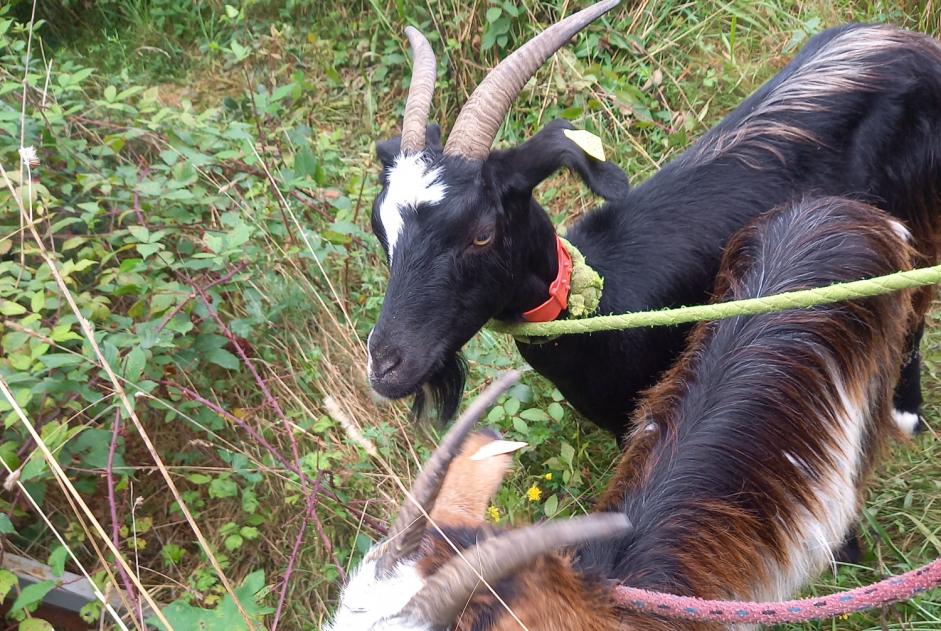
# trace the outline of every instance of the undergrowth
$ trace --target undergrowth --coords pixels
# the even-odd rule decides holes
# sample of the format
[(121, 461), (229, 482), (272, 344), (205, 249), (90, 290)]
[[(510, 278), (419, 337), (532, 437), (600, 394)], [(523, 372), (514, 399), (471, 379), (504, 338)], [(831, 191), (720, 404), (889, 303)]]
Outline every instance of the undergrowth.
[[(0, 396), (0, 458), (10, 471), (0, 505), (4, 549), (74, 572), (85, 567), (99, 585), (138, 591), (102, 543), (96, 520), (176, 629), (319, 628), (333, 607), (340, 581), (378, 537), (435, 439), (435, 427), (411, 424), (403, 403), (376, 407), (364, 382), (364, 338), (378, 314), (385, 281), (384, 261), (367, 224), (377, 185), (372, 144), (397, 133), (410, 71), (403, 27), (413, 23), (427, 34), (439, 57), (439, 77), (432, 115), (446, 128), (485, 70), (542, 27), (575, 8), (569, 1), (477, 2), (374, 0), (353, 2), (136, 0), (92, 2), (40, 2), (27, 66), (31, 2), (0, 7), (0, 160), (14, 189), (0, 191), (0, 376), (17, 406)], [(847, 20), (887, 21), (939, 35), (941, 19), (936, 3), (661, 1), (627, 5), (573, 40), (527, 86), (500, 132), (497, 143), (515, 144), (558, 116), (601, 135), (610, 156), (637, 181), (645, 178), (694, 140), (788, 60), (811, 34)], [(503, 525), (585, 512), (605, 484), (618, 451), (609, 437), (582, 424), (552, 385), (530, 371), (487, 417), (506, 437), (529, 442), (489, 513)], [(823, 594), (901, 572), (941, 555), (938, 442), (933, 431), (912, 444), (899, 446), (873, 486), (863, 520), (867, 553), (862, 565), (822, 577), (810, 591)], [(941, 601), (927, 597), (880, 612), (788, 629), (941, 629)], [(510, 340), (484, 330), (467, 348), (470, 396), (500, 370), (521, 362)], [(563, 173), (539, 188), (538, 196), (562, 227), (595, 201)], [(932, 331), (925, 343), (928, 422), (937, 427), (941, 338)], [(0, 572), (0, 595), (9, 594), (12, 621), (25, 620), (54, 581), (20, 592)], [(27, 420), (74, 485), (78, 500), (56, 476), (23, 420)], [(109, 629), (114, 623), (93, 603), (84, 612), (88, 620)], [(35, 147), (39, 164), (20, 167), (20, 145)], [(182, 509), (189, 510), (209, 545), (200, 544)], [(152, 459), (140, 429), (153, 441), (159, 458)], [(94, 330), (92, 345), (81, 325), (84, 318)], [(327, 413), (325, 398), (335, 400), (340, 412)]]

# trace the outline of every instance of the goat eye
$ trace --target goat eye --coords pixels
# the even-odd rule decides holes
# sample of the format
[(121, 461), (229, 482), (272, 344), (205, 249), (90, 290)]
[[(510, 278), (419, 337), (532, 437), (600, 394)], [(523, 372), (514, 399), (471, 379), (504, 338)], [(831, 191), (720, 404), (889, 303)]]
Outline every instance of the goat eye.
[(478, 233), (475, 237), (473, 242), (474, 246), (478, 247), (482, 247), (488, 245), (493, 239), (494, 235), (494, 231), (491, 229), (485, 229)]

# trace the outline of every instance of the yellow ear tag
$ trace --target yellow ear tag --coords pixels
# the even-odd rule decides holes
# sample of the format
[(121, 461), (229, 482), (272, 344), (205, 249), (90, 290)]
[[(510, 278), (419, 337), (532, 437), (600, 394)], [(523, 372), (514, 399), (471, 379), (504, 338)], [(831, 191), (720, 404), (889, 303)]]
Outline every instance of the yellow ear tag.
[(603, 145), (601, 139), (589, 131), (581, 130), (563, 130), (564, 135), (571, 140), (583, 150), (586, 154), (599, 161), (606, 161)]

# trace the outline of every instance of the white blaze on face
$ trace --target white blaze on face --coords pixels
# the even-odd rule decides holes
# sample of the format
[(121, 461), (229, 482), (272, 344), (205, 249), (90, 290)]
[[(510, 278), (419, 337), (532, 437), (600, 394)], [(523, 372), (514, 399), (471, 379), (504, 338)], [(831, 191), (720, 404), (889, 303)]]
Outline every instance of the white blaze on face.
[(414, 213), (421, 204), (432, 204), (442, 201), (446, 191), (446, 186), (440, 182), (441, 167), (432, 167), (428, 155), (420, 154), (400, 154), (387, 172), (387, 191), (379, 209), (379, 219), (385, 232), (388, 249), (389, 261), (391, 265), (395, 246), (409, 213)]

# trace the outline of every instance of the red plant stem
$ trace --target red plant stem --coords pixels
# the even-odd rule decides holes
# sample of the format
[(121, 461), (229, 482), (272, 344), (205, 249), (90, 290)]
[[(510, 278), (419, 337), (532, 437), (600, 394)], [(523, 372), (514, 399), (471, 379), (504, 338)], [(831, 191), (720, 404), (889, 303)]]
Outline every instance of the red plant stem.
[[(117, 508), (115, 496), (115, 487), (113, 473), (113, 465), (120, 428), (121, 412), (119, 408), (115, 414), (112, 431), (112, 436), (109, 448), (106, 470), (106, 480), (108, 500), (110, 510), (112, 531), (112, 541), (116, 549), (120, 549), (120, 525), (117, 514)], [(129, 577), (125, 571), (122, 564), (115, 563), (126, 593), (132, 605), (140, 620), (140, 628), (145, 628), (142, 611), (135, 591)]]
[[(242, 420), (196, 392), (177, 383), (168, 381), (161, 381), (162, 385), (177, 389), (185, 397), (206, 406), (216, 413), (245, 430), (249, 435), (266, 449), (270, 455), (289, 471), (293, 472), (302, 478), (307, 478), (306, 474), (287, 461), (280, 452), (266, 440), (254, 429)], [(321, 494), (332, 500), (349, 508), (354, 502), (343, 501), (335, 494), (321, 485), (320, 478), (324, 472), (320, 471), (314, 486), (317, 494)], [(381, 536), (385, 536), (388, 530), (386, 525), (366, 514), (364, 508), (361, 518), (373, 531)]]
[[(162, 319), (155, 332), (158, 333), (180, 312), (191, 299), (195, 298), (197, 294), (193, 291), (178, 305)], [(247, 265), (244, 263), (240, 263), (233, 268), (230, 272), (206, 285), (206, 290), (228, 281), (237, 274), (244, 270)]]
[(245, 431), (256, 441), (275, 459), (288, 470), (293, 472), (302, 478), (307, 478), (302, 470), (288, 462), (277, 449), (266, 440), (253, 428), (242, 420), (196, 392), (179, 384), (171, 382), (163, 382), (167, 385), (177, 389), (188, 398), (204, 405), (220, 416), (237, 425)]
[(312, 521), (317, 531), (325, 550), (331, 557), (340, 577), (341, 582), (345, 583), (347, 579), (346, 573), (342, 566), (339, 563), (337, 559), (330, 539), (326, 534), (324, 530), (323, 525), (316, 513), (314, 511)]
[[(266, 399), (281, 420), (290, 442), (293, 458), (295, 462), (297, 471), (301, 471), (299, 452), (296, 440), (290, 423), (277, 400), (271, 392), (244, 350), (236, 337), (214, 309), (205, 291), (200, 286), (190, 281), (207, 310), (219, 327), (223, 334), (230, 342), (243, 362), (247, 367), (254, 378), (256, 383)], [(307, 486), (307, 479), (302, 476), (301, 480), (303, 488)]]
[(318, 501), (318, 492), (322, 477), (322, 472), (319, 472), (314, 482), (314, 489), (308, 497), (306, 510), (291, 553), (283, 578), (279, 597), (271, 628), (271, 631), (276, 631), (282, 613), (283, 607), (288, 590), (290, 578), (293, 573), (295, 565), (307, 527), (312, 517), (316, 518), (316, 508)]

